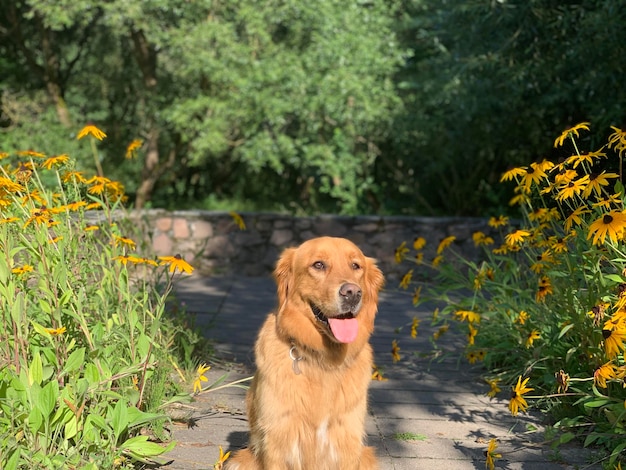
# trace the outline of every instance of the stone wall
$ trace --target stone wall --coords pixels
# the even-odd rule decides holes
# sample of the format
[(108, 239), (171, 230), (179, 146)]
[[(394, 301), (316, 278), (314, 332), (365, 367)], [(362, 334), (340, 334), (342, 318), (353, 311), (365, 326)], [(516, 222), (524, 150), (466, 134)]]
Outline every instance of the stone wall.
[[(422, 236), (429, 242), (424, 250), (426, 259), (433, 259), (439, 241), (452, 234), (457, 238), (451, 249), (471, 259), (477, 259), (480, 255), (480, 249), (475, 248), (472, 238), (473, 232), (482, 231), (496, 238), (486, 219), (476, 218), (440, 217), (368, 216), (343, 216), (327, 215), (300, 217), (270, 213), (240, 213), (247, 227), (242, 231), (228, 212), (202, 211), (184, 211), (144, 210), (130, 213), (130, 217), (134, 224), (141, 226), (147, 242), (158, 255), (180, 255), (189, 262), (202, 274), (238, 274), (250, 276), (266, 275), (271, 273), (281, 251), (287, 247), (295, 246), (308, 239), (324, 235), (344, 237), (356, 243), (366, 255), (376, 258), (379, 265), (389, 280), (398, 279), (411, 267), (405, 263), (398, 265), (394, 259), (395, 249), (405, 240), (410, 247), (415, 237)], [(429, 274), (426, 268), (422, 268), (424, 277)], [(415, 276), (420, 276), (420, 268), (416, 268)]]

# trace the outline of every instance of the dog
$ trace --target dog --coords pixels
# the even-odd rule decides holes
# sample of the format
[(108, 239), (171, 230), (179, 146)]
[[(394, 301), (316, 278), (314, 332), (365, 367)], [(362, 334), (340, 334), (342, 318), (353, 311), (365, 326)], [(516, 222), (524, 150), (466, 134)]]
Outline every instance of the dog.
[(384, 283), (383, 275), (373, 259), (365, 256), (357, 246), (345, 238), (321, 237), (306, 241), (296, 248), (287, 248), (279, 258), (274, 273), (277, 285), (278, 307), (268, 317), (260, 330), (255, 346), (256, 371), (246, 398), (250, 434), (248, 447), (237, 452), (226, 463), (227, 470), (373, 470), (379, 468), (373, 448), (364, 445), (368, 385), (371, 380), (373, 355), (369, 340), (373, 331), (379, 293)]

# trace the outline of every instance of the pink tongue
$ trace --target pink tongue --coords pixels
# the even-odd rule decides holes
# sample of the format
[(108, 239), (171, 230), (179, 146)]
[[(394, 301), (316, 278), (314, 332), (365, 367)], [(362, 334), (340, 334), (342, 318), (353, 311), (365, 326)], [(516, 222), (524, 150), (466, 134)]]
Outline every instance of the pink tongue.
[(333, 334), (338, 341), (344, 343), (349, 343), (355, 340), (357, 336), (358, 330), (358, 322), (356, 318), (344, 319), (328, 318), (329, 324)]

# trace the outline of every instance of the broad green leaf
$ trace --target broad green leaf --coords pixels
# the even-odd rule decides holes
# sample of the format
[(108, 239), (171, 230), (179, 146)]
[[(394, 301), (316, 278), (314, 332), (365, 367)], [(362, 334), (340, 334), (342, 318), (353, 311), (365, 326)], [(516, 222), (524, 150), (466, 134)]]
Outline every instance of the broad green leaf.
[(28, 372), (29, 384), (35, 383), (39, 385), (42, 383), (43, 377), (43, 367), (41, 357), (39, 353), (35, 353), (31, 362)]
[(64, 366), (63, 372), (66, 373), (72, 372), (79, 369), (83, 365), (84, 361), (85, 353), (85, 348), (80, 348), (73, 351), (66, 360)]

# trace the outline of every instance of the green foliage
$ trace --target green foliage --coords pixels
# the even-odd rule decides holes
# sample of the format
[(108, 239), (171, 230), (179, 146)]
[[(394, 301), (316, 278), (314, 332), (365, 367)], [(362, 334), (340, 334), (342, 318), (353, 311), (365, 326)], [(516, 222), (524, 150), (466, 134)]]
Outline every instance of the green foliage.
[(72, 161), (59, 156), (47, 157), (38, 152), (30, 151), (17, 154), (2, 153), (3, 165), (0, 169), (0, 252), (0, 466), (4, 469), (41, 468), (136, 468), (137, 463), (148, 462), (175, 446), (155, 443), (139, 431), (148, 427), (157, 427), (168, 417), (159, 411), (166, 401), (190, 399), (190, 394), (181, 394), (170, 378), (179, 357), (172, 356), (172, 345), (186, 345), (188, 350), (197, 339), (188, 336), (182, 343), (178, 338), (180, 330), (166, 315), (166, 301), (173, 279), (154, 260), (132, 254), (135, 243), (130, 237), (131, 226), (117, 215), (123, 197), (118, 184), (104, 177), (85, 178), (71, 169)]
[[(439, 322), (458, 325), (469, 337), (465, 356), (470, 363), (484, 361), (492, 396), (499, 392), (498, 381), (511, 384), (514, 394), (508, 395), (510, 411), (514, 414), (527, 408), (525, 394), (532, 391), (535, 405), (549, 410), (562, 433), (555, 444), (563, 444), (578, 436), (588, 445), (599, 445), (607, 451), (606, 461), (612, 467), (623, 455), (626, 426), (626, 365), (624, 361), (626, 346), (626, 258), (623, 248), (626, 225), (624, 188), (617, 174), (601, 169), (607, 160), (621, 160), (626, 150), (626, 133), (615, 127), (607, 143), (596, 151), (584, 150), (588, 122), (566, 130), (555, 142), (556, 147), (573, 150), (570, 157), (556, 164), (547, 160), (507, 171), (501, 179), (516, 181), (515, 200), (521, 207), (523, 218), (520, 225), (509, 224), (507, 218), (492, 218), (490, 225), (501, 230), (502, 246), (492, 249), (494, 238), (481, 232), (474, 233), (475, 244), (486, 248), (482, 262), (464, 259), (451, 248), (455, 237), (444, 240), (438, 247), (436, 261), (429, 266), (437, 271), (436, 283), (425, 287), (420, 302), (428, 299), (440, 302)], [(412, 258), (405, 244), (397, 250), (397, 259)], [(409, 275), (402, 281), (405, 288), (411, 283)]]

